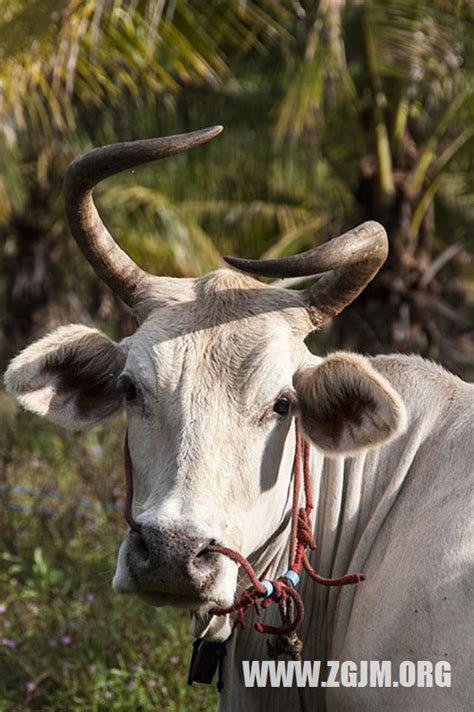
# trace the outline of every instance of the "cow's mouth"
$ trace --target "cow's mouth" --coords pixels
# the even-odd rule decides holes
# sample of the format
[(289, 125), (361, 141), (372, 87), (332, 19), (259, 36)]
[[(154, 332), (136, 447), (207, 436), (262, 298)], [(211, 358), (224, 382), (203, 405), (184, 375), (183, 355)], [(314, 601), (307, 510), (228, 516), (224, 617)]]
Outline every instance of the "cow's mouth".
[(197, 638), (203, 638), (220, 641), (225, 640), (230, 636), (232, 629), (232, 622), (226, 617), (220, 618), (213, 616), (212, 609), (217, 605), (227, 605), (231, 602), (227, 597), (205, 600), (177, 594), (161, 594), (157, 592), (142, 592), (135, 594), (144, 602), (153, 607), (158, 607), (171, 606), (175, 608), (186, 609), (192, 613), (192, 635)]
[(177, 593), (163, 593), (157, 590), (153, 591), (143, 591), (137, 590), (138, 597), (150, 606), (157, 607), (169, 606), (186, 609), (193, 611), (199, 611), (201, 616), (213, 608), (216, 604), (216, 600), (206, 597), (200, 597)]
[(146, 575), (137, 575), (132, 571), (131, 576), (136, 594), (146, 602), (156, 607), (160, 606), (171, 605), (183, 608), (200, 609), (204, 606), (210, 606), (215, 605), (215, 599), (213, 595), (216, 585), (217, 571), (208, 576), (202, 577), (196, 580), (187, 576), (185, 571), (178, 567), (166, 573)]

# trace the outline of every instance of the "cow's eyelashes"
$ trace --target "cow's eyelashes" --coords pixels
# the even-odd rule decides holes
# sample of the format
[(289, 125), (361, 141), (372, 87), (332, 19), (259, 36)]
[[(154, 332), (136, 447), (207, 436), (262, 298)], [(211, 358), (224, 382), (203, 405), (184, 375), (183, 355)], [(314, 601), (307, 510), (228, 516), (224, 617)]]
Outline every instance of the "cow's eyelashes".
[(275, 402), (273, 406), (273, 411), (279, 415), (284, 416), (288, 414), (290, 410), (292, 402), (288, 396), (280, 396)]
[(124, 396), (127, 401), (132, 401), (136, 399), (137, 395), (137, 389), (132, 379), (129, 376), (125, 375), (120, 378), (120, 386), (122, 390)]

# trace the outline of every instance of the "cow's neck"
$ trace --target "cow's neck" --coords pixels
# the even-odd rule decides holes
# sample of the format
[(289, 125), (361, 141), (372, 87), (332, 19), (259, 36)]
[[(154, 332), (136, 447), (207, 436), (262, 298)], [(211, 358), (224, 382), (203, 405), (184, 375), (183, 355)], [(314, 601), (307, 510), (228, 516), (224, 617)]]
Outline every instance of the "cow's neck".
[[(348, 458), (327, 458), (312, 449), (311, 457), (313, 494), (315, 507), (313, 517), (315, 538), (318, 546), (317, 551), (310, 554), (311, 563), (318, 572), (327, 577), (337, 577), (349, 572), (364, 572), (371, 549), (389, 513), (408, 472), (419, 445), (418, 433), (404, 441)], [(364, 582), (357, 586), (327, 587), (315, 583), (303, 572), (299, 589), (305, 604), (305, 617), (299, 632), (304, 644), (303, 655), (305, 659), (337, 659), (343, 642), (355, 596), (363, 595)], [(267, 576), (272, 579), (287, 570), (290, 523), (288, 519), (268, 544), (252, 561), (260, 575), (270, 566)], [(244, 630), (239, 630), (235, 638), (237, 661), (244, 652), (243, 658), (269, 658), (266, 649), (266, 636), (256, 633), (250, 621)], [(269, 623), (273, 609), (276, 622), (279, 615), (274, 605), (264, 616)]]

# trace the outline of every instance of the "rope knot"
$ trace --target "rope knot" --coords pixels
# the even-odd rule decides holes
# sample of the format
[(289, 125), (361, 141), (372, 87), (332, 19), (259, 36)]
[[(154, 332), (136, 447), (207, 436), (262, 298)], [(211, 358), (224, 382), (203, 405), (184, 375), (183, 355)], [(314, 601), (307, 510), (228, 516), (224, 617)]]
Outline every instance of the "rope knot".
[(312, 530), (309, 512), (307, 512), (304, 508), (300, 508), (298, 515), (297, 526), (297, 536), (298, 542), (311, 549), (311, 550), (315, 550), (317, 546)]
[(296, 633), (292, 633), (283, 635), (279, 635), (273, 639), (267, 639), (267, 649), (270, 658), (276, 660), (281, 655), (286, 655), (293, 659), (298, 659), (302, 651), (302, 642)]

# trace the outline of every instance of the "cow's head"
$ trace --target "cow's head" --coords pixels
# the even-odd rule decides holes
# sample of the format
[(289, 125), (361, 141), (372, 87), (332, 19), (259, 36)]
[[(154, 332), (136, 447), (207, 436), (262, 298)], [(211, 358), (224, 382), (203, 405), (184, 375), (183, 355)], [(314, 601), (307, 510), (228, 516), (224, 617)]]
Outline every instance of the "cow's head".
[(378, 223), (368, 223), (307, 253), (277, 261), (258, 262), (227, 259), (236, 267), (266, 275), (287, 276), (327, 273), (304, 293), (271, 286), (235, 271), (219, 270), (197, 280), (154, 277), (141, 270), (117, 245), (101, 221), (92, 200), (92, 188), (101, 178), (204, 142), (221, 131), (217, 128), (181, 136), (111, 146), (94, 150), (70, 164), (66, 179), (66, 203), (72, 234), (98, 274), (134, 310), (140, 325), (134, 335), (117, 344), (96, 329), (75, 325), (62, 327), (30, 346), (12, 361), (5, 378), (7, 387), (25, 407), (69, 428), (86, 428), (126, 407), (134, 484), (133, 516), (138, 526), (121, 545), (114, 581), (116, 591), (138, 593), (153, 605), (176, 604), (203, 611), (214, 604), (228, 605), (235, 596), (237, 565), (207, 548), (212, 541), (239, 550), (248, 558), (266, 546), (288, 516), (293, 439), (290, 423), (296, 413), (310, 441), (329, 455), (347, 454), (388, 441), (403, 428), (403, 406), (394, 390), (362, 357), (338, 352), (323, 360), (309, 354), (303, 337), (337, 313), (359, 293), (383, 263), (387, 249), (386, 233)]

